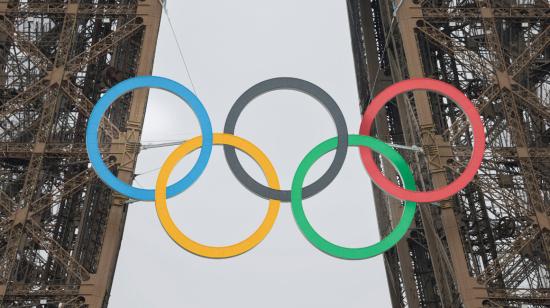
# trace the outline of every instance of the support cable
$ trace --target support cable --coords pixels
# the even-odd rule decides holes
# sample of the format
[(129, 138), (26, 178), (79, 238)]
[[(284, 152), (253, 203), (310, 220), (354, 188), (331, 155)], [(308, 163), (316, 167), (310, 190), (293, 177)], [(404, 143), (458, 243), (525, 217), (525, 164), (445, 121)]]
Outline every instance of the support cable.
[[(153, 143), (141, 145), (140, 149), (142, 150), (146, 150), (160, 148), (166, 147), (177, 146), (182, 144), (188, 140), (182, 140), (180, 141), (173, 142), (159, 143), (157, 144)], [(418, 152), (423, 152), (423, 150), (421, 147), (414, 145), (410, 146), (402, 145), (397, 144), (387, 143), (387, 145), (396, 148), (413, 151)]]
[[(390, 35), (384, 35), (386, 36), (382, 52), (382, 56), (387, 53), (387, 49), (389, 45), (391, 35), (392, 32), (395, 24), (397, 14), (402, 6), (404, 0), (401, 0), (400, 2), (394, 10), (392, 15), (392, 20), (391, 20), (389, 29), (387, 33), (388, 34), (390, 34)], [(381, 69), (381, 65), (378, 65), (377, 71), (375, 77), (374, 82), (372, 88), (374, 90), (370, 92), (370, 96), (369, 100), (372, 101), (374, 97), (374, 91), (376, 88), (376, 86)], [(382, 61), (382, 59), (379, 60)]]
[(168, 10), (166, 6), (166, 0), (158, 0), (158, 1), (161, 5), (166, 16), (171, 30), (171, 33), (177, 46), (179, 53), (180, 57), (182, 60), (192, 88), (194, 92), (197, 97), (199, 95), (196, 88), (191, 75), (190, 70), (184, 55), (183, 49), (177, 37), (174, 25), (170, 16)]

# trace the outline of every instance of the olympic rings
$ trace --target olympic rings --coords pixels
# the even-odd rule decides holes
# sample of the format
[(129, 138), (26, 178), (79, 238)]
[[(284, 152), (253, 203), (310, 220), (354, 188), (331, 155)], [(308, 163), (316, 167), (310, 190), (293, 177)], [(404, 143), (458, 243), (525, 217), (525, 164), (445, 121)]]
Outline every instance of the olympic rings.
[(369, 135), (373, 123), (379, 111), (385, 104), (398, 95), (413, 90), (430, 90), (446, 96), (460, 106), (466, 114), (471, 123), (474, 135), (474, 146), (471, 159), (463, 172), (455, 181), (448, 185), (429, 192), (425, 192), (413, 191), (401, 188), (389, 180), (381, 173), (376, 164), (369, 149), (362, 147), (360, 149), (361, 158), (366, 169), (372, 179), (381, 189), (399, 199), (404, 200), (427, 203), (442, 200), (450, 196), (455, 194), (467, 185), (477, 173), (483, 159), (485, 148), (485, 137), (484, 128), (480, 116), (472, 102), (462, 93), (457, 89), (449, 84), (436, 80), (425, 78), (405, 80), (392, 85), (384, 90), (375, 97), (368, 107), (364, 114), (360, 129), (360, 135)]
[[(302, 187), (306, 174), (315, 162), (324, 155), (333, 150), (337, 144), (336, 138), (332, 138), (320, 144), (308, 153), (300, 164), (294, 176), (292, 184), (292, 211), (297, 224), (306, 238), (316, 247), (322, 251), (335, 257), (346, 259), (364, 259), (373, 257), (386, 251), (392, 247), (405, 235), (413, 221), (416, 210), (416, 203), (405, 200), (405, 204), (401, 219), (393, 231), (383, 239), (377, 243), (367, 247), (359, 248), (347, 248), (331, 243), (316, 232), (309, 222), (304, 212), (302, 202)], [(416, 189), (414, 177), (405, 159), (395, 150), (380, 140), (371, 137), (359, 135), (349, 135), (349, 146), (366, 146), (381, 154), (392, 163), (397, 170), (406, 188), (412, 190)]]
[[(180, 145), (175, 151), (171, 153), (162, 167), (157, 180), (156, 189), (156, 208), (158, 216), (164, 228), (171, 238), (183, 248), (192, 253), (209, 258), (226, 258), (239, 255), (251, 249), (261, 242), (267, 235), (271, 229), (277, 217), (281, 201), (273, 199), (269, 200), (269, 206), (268, 211), (263, 222), (257, 230), (250, 236), (246, 239), (234, 245), (223, 247), (215, 247), (203, 245), (192, 240), (180, 231), (172, 219), (168, 211), (166, 201), (166, 187), (170, 175), (174, 168), (181, 159), (188, 154), (201, 146), (202, 137), (196, 137)], [(263, 171), (267, 179), (269, 186), (274, 189), (280, 189), (280, 184), (275, 169), (265, 154), (253, 144), (239, 137), (232, 135), (215, 133), (213, 140), (214, 144), (219, 145), (221, 144), (235, 147), (243, 151), (256, 161)]]
[[(198, 98), (180, 83), (161, 77), (148, 76), (129, 79), (113, 87), (99, 100), (91, 114), (86, 133), (86, 145), (91, 164), (100, 178), (111, 188), (128, 197), (139, 200), (156, 201), (156, 210), (160, 221), (168, 234), (178, 245), (195, 254), (211, 258), (226, 258), (242, 254), (259, 244), (267, 235), (273, 226), (279, 210), (281, 201), (290, 202), (295, 220), (305, 237), (316, 247), (327, 254), (344, 259), (366, 259), (385, 252), (398, 242), (407, 232), (414, 218), (417, 202), (432, 202), (447, 198), (466, 186), (476, 174), (482, 161), (485, 147), (485, 134), (481, 119), (473, 104), (456, 88), (443, 82), (426, 78), (406, 80), (393, 85), (383, 91), (369, 104), (360, 127), (360, 135), (348, 135), (345, 118), (337, 104), (324, 90), (309, 82), (293, 78), (277, 78), (264, 81), (254, 86), (241, 95), (232, 108), (225, 123), (224, 132), (213, 134), (210, 120), (204, 107)], [(176, 94), (190, 106), (199, 120), (202, 135), (184, 143), (173, 152), (162, 166), (155, 189), (140, 189), (123, 182), (111, 173), (103, 162), (98, 144), (97, 131), (103, 115), (110, 105), (119, 97), (132, 90), (146, 87), (160, 88)], [(412, 173), (403, 157), (391, 147), (383, 142), (368, 136), (377, 113), (388, 101), (398, 95), (413, 90), (428, 90), (447, 96), (463, 109), (471, 123), (474, 134), (474, 146), (472, 157), (462, 175), (449, 185), (430, 192), (417, 192)], [(264, 220), (256, 231), (246, 239), (236, 244), (223, 247), (207, 246), (193, 241), (180, 231), (169, 214), (166, 199), (179, 194), (195, 182), (205, 169), (211, 154), (213, 144), (223, 145), (226, 159), (233, 173), (244, 186), (265, 199), (269, 199), (269, 207)], [(400, 222), (390, 234), (376, 244), (361, 248), (345, 248), (332, 243), (320, 236), (307, 220), (302, 206), (302, 200), (316, 194), (328, 186), (338, 174), (343, 165), (349, 145), (359, 147), (362, 161), (367, 171), (378, 186), (392, 196), (404, 201), (404, 209)], [(265, 93), (279, 89), (288, 89), (300, 91), (318, 100), (330, 113), (336, 125), (337, 136), (321, 143), (305, 156), (295, 173), (290, 191), (281, 190), (275, 169), (265, 154), (249, 141), (233, 135), (238, 118), (245, 107), (255, 98)], [(176, 164), (185, 156), (201, 147), (198, 161), (189, 173), (177, 183), (167, 187), (168, 179)], [(327, 172), (311, 185), (302, 188), (305, 176), (311, 167), (318, 159), (332, 150), (336, 150), (335, 158)], [(267, 179), (268, 187), (258, 183), (244, 170), (238, 159), (234, 148), (238, 148), (252, 157), (261, 167)], [(371, 150), (379, 153), (388, 159), (397, 170), (405, 188), (399, 187), (383, 175), (374, 161)]]
[[(304, 188), (303, 194), (304, 198), (308, 198), (316, 194), (325, 188), (332, 182), (339, 172), (345, 160), (348, 146), (347, 141), (348, 132), (346, 122), (341, 110), (335, 101), (321, 88), (309, 82), (295, 78), (275, 78), (256, 84), (239, 97), (231, 109), (225, 123), (224, 133), (229, 134), (234, 134), (237, 120), (244, 109), (252, 100), (261, 95), (275, 90), (288, 89), (300, 91), (314, 98), (328, 110), (336, 126), (338, 138), (338, 144), (333, 162), (325, 173), (315, 182)], [(228, 164), (237, 179), (247, 188), (261, 197), (280, 200), (285, 202), (289, 202), (291, 198), (291, 192), (288, 190), (275, 190), (267, 187), (259, 183), (250, 176), (244, 169), (239, 161), (234, 148), (224, 147), (225, 156)]]
[(188, 104), (198, 118), (203, 136), (203, 146), (196, 164), (185, 177), (167, 188), (169, 198), (173, 197), (184, 191), (195, 182), (205, 169), (211, 154), (212, 148), (212, 128), (210, 120), (206, 110), (198, 98), (184, 86), (172, 80), (166, 78), (153, 76), (139, 76), (124, 81), (114, 86), (102, 96), (95, 106), (89, 118), (86, 133), (86, 147), (91, 164), (100, 179), (107, 185), (114, 190), (136, 200), (155, 201), (155, 191), (150, 189), (142, 189), (131, 186), (114, 176), (104, 163), (99, 149), (97, 132), (103, 115), (110, 105), (117, 99), (123, 95), (135, 89), (149, 87), (162, 89), (170, 92), (176, 95)]

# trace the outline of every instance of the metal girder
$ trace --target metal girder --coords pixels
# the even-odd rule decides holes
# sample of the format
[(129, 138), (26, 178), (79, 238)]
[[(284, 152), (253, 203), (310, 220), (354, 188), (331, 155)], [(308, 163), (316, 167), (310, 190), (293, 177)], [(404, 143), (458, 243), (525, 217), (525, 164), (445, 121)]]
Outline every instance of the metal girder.
[(14, 212), (13, 211), (17, 206), (16, 202), (2, 191), (0, 191), (0, 206), (5, 212), (10, 214)]
[[(75, 104), (79, 110), (84, 116), (89, 117), (93, 109), (94, 105), (82, 92), (73, 82), (66, 81), (62, 83), (61, 89)], [(109, 118), (104, 118), (100, 124), (100, 128), (102, 133), (114, 139), (118, 139), (120, 135), (120, 131), (116, 125), (111, 122)]]
[[(29, 214), (32, 216), (36, 216), (41, 214), (45, 210), (49, 209), (54, 206), (60, 203), (63, 199), (77, 191), (90, 183), (91, 181), (96, 179), (96, 174), (91, 169), (87, 169), (69, 179), (65, 180), (62, 186), (57, 189), (54, 193), (45, 195), (38, 199), (33, 202), (33, 211)], [(111, 165), (107, 165), (109, 168), (114, 166), (112, 164)]]
[(21, 284), (15, 287), (9, 296), (13, 300), (17, 299), (22, 300), (31, 300), (35, 298), (45, 298), (50, 297), (53, 299), (61, 296), (65, 297), (66, 296), (73, 297), (78, 295), (78, 289), (74, 289), (74, 285), (50, 285), (46, 288), (36, 288), (36, 285), (32, 284)]
[[(72, 157), (85, 158), (87, 155), (86, 151), (85, 144), (59, 143), (56, 144), (52, 143), (48, 143), (44, 149), (43, 153), (47, 156), (56, 157), (60, 156), (67, 157)], [(32, 144), (26, 143), (22, 143), (0, 142), (0, 155), (7, 158), (30, 158), (34, 149)]]
[(123, 40), (136, 33), (144, 27), (142, 17), (135, 17), (127, 22), (105, 37), (100, 40), (84, 52), (78, 55), (69, 61), (67, 65), (66, 71), (73, 74), (81, 70), (90, 63), (94, 61), (98, 57), (106, 53)]
[(62, 264), (74, 276), (81, 281), (84, 281), (89, 279), (91, 275), (84, 266), (83, 266), (76, 260), (58, 243), (50, 238), (44, 230), (35, 221), (31, 220), (31, 223), (25, 224), (25, 231), (44, 249)]
[(24, 52), (31, 62), (44, 72), (51, 68), (52, 64), (50, 60), (31, 42), (22, 36), (17, 30), (17, 28), (8, 18), (0, 16), (0, 32), (8, 36), (16, 45), (20, 50)]
[[(62, 2), (52, 3), (28, 2), (20, 2), (13, 6), (9, 6), (9, 13), (19, 17), (23, 16), (44, 15), (50, 15), (54, 14), (61, 15), (65, 14), (66, 10), (66, 3)], [(78, 9), (78, 15), (97, 15), (101, 17), (114, 17), (135, 14), (137, 6), (136, 4), (87, 4), (81, 3)]]
[(429, 23), (424, 21), (417, 29), (426, 35), (427, 38), (430, 38), (433, 43), (446, 50), (452, 54), (454, 59), (478, 75), (483, 77), (489, 80), (494, 74), (492, 67), (488, 61), (455, 40), (448, 35), (444, 33), (436, 27)]
[[(73, 158), (85, 160), (88, 158), (85, 143), (49, 143), (46, 144), (43, 152), (45, 157), (52, 158)], [(32, 144), (26, 143), (0, 142), (0, 157), (9, 158), (26, 159), (30, 159), (34, 149)], [(100, 148), (105, 155), (122, 154), (120, 149), (125, 149), (125, 145), (121, 143), (113, 142), (112, 143), (100, 145)]]
[[(67, 29), (61, 38), (69, 42), (62, 43), (57, 55), (55, 66), (64, 66), (68, 60), (67, 67), (63, 67), (63, 76), (52, 76), (58, 78), (60, 77), (64, 78), (69, 75), (77, 73), (87, 65), (109, 50), (115, 47), (126, 38), (143, 28), (142, 17), (135, 17), (92, 46), (85, 52), (76, 56), (69, 61), (70, 42), (74, 32), (76, 19), (72, 14), (66, 14), (71, 17), (65, 18), (63, 29)], [(39, 80), (6, 104), (0, 107), (0, 119), (8, 118), (10, 115), (24, 107), (46, 91), (52, 87), (51, 82), (52, 75), (48, 75)], [(87, 97), (83, 95), (80, 89), (69, 80), (64, 80), (62, 88), (65, 94), (73, 100), (75, 104), (85, 116), (89, 116), (93, 105)], [(116, 126), (111, 123), (109, 119), (104, 119), (101, 124), (103, 132), (112, 138), (117, 138), (120, 132)], [(48, 59), (49, 65), (48, 67), (52, 65)], [(29, 46), (34, 46), (31, 42)]]
[(41, 79), (36, 82), (25, 89), (15, 97), (9, 100), (3, 104), (0, 108), (0, 119), (5, 119), (10, 117), (14, 113), (22, 109), (30, 104), (34, 100), (45, 93), (50, 90), (50, 86), (46, 79)]
[(26, 203), (30, 203), (37, 190), (38, 181), (42, 167), (43, 159), (44, 161), (43, 149), (48, 141), (51, 131), (55, 116), (55, 113), (58, 105), (59, 97), (56, 92), (51, 91), (44, 101), (40, 118), (40, 125), (35, 138), (35, 142), (33, 146), (34, 150), (27, 168), (27, 172), (24, 185), (24, 188), (21, 194), (21, 200)]
[(507, 69), (508, 74), (514, 78), (526, 69), (529, 64), (535, 59), (541, 55), (541, 54), (550, 42), (550, 26), (548, 26), (536, 37), (530, 43), (530, 45), (525, 48), (523, 53), (520, 54)]
[(550, 305), (550, 290), (546, 290), (522, 288), (518, 288), (516, 289), (499, 289), (495, 290), (491, 293), (489, 297), (494, 300), (502, 300), (519, 303), (528, 302), (542, 306), (542, 307)]
[[(496, 147), (491, 149), (491, 152), (486, 153), (485, 160), (495, 163), (502, 162), (506, 159), (515, 158), (517, 157), (516, 148), (512, 147)], [(538, 162), (545, 159), (550, 160), (550, 147), (541, 147), (539, 148), (531, 147), (526, 148), (527, 154), (531, 159), (536, 159)], [(471, 148), (455, 146), (451, 148), (454, 156), (462, 158), (472, 157)]]
[(481, 273), (477, 275), (477, 279), (486, 284), (493, 279), (504, 270), (508, 267), (514, 267), (510, 266), (516, 259), (519, 252), (532, 242), (540, 234), (538, 229), (531, 227), (525, 229), (517, 238), (513, 245), (511, 245), (510, 250), (502, 254), (500, 258), (496, 260), (491, 264)]
[[(550, 42), (550, 27), (548, 27), (532, 41), (530, 46), (509, 65), (506, 70), (509, 75), (513, 78), (522, 72), (543, 50)], [(527, 107), (537, 111), (541, 115), (546, 117), (548, 113), (548, 108), (539, 103), (539, 98), (530, 91), (517, 82), (513, 82), (511, 85), (514, 89), (513, 93), (521, 99), (525, 103)], [(495, 100), (500, 93), (500, 88), (496, 83), (491, 83), (475, 101), (478, 111), (482, 114)], [(465, 116), (463, 115), (456, 119), (447, 132), (453, 137), (453, 141), (460, 137), (468, 129), (469, 124)], [(485, 64), (490, 66), (490, 63)]]
[[(451, 20), (456, 21), (469, 21), (482, 19), (479, 9), (474, 7), (451, 7), (447, 8), (437, 7), (423, 7), (418, 9), (422, 13), (418, 13), (417, 18), (422, 18), (430, 20), (436, 19), (437, 21), (447, 22)], [(550, 8), (544, 7), (501, 7), (497, 8), (494, 8), (494, 14), (495, 18), (504, 19), (514, 19), (522, 21), (539, 20), (546, 20), (550, 19)]]
[(535, 93), (519, 84), (513, 84), (512, 87), (513, 91), (510, 92), (516, 97), (516, 100), (530, 110), (532, 114), (545, 118), (546, 120), (550, 122), (550, 105), (545, 105), (541, 102), (539, 97)]
[[(500, 94), (501, 89), (495, 85), (489, 85), (484, 91), (478, 98), (473, 101), (479, 113), (483, 115), (486, 109), (493, 104), (495, 100)], [(455, 119), (455, 120), (445, 132), (444, 135), (448, 134), (451, 142), (455, 142), (459, 138), (463, 136), (463, 134), (470, 128), (469, 122), (465, 115), (461, 115)]]
[(56, 68), (60, 67), (65, 65), (69, 59), (71, 53), (73, 48), (74, 41), (74, 37), (76, 32), (77, 20), (76, 12), (77, 12), (80, 4), (78, 2), (74, 3), (70, 3), (67, 7), (64, 15), (64, 19), (60, 34), (58, 47), (55, 58), (55, 62), (54, 64)]

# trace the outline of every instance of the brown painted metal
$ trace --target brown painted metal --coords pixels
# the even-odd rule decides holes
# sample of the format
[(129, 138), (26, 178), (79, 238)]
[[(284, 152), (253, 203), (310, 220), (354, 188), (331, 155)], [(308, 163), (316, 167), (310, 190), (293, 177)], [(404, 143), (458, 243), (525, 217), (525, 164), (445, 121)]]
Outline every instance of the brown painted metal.
[[(86, 121), (94, 104), (104, 91), (118, 81), (104, 72), (115, 71), (126, 77), (151, 74), (162, 9), (159, 0), (129, 0), (103, 1), (69, 0), (44, 3), (32, 1), (4, 1), (0, 2), (0, 161), (0, 299), (1, 307), (103, 307), (107, 305), (123, 231), (128, 200), (110, 190), (97, 179), (94, 172), (89, 168), (84, 146)], [(100, 133), (105, 160), (118, 177), (129, 183), (133, 179), (148, 91), (139, 90), (118, 100), (102, 123)]]
[[(385, 255), (392, 305), (397, 307), (550, 307), (550, 154), (550, 26), (548, 1), (477, 0), (455, 1), (417, 0), (392, 1), (372, 0), (348, 0), (350, 20), (361, 104), (364, 108), (371, 97), (390, 83), (413, 77), (428, 77), (449, 82), (466, 93), (480, 110), (487, 130), (486, 157), (475, 180), (455, 197), (432, 204), (422, 204), (409, 236)], [(376, 134), (384, 140), (423, 147), (424, 153), (403, 152), (415, 172), (419, 188), (428, 190), (446, 185), (458, 175), (467, 163), (472, 147), (472, 137), (467, 120), (460, 109), (440, 96), (422, 91), (399, 97), (380, 114), (376, 123)], [(397, 204), (375, 188), (376, 208), (382, 236), (388, 233), (396, 218)], [(386, 176), (396, 179), (395, 173), (391, 171)]]

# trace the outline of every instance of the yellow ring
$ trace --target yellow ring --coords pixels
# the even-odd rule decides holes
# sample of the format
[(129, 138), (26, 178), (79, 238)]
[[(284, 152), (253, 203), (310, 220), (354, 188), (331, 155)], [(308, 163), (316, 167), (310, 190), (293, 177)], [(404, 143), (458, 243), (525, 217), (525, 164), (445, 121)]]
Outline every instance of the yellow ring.
[[(157, 214), (163, 227), (170, 237), (179, 245), (188, 251), (197, 255), (212, 258), (226, 258), (236, 256), (244, 253), (251, 249), (261, 242), (267, 235), (270, 231), (278, 215), (280, 204), (280, 200), (269, 200), (269, 205), (268, 210), (263, 222), (255, 232), (246, 239), (234, 245), (219, 247), (207, 246), (194, 241), (187, 237), (176, 225), (172, 219), (167, 208), (166, 191), (169, 177), (174, 168), (180, 160), (188, 154), (201, 147), (202, 143), (202, 135), (188, 141), (179, 146), (168, 158), (161, 168), (156, 185), (155, 201)], [(258, 148), (248, 141), (239, 137), (229, 134), (215, 133), (213, 139), (213, 144), (220, 145), (228, 145), (233, 146), (247, 154), (258, 163), (267, 179), (269, 187), (276, 189), (280, 189), (278, 177), (273, 166), (265, 154)]]

